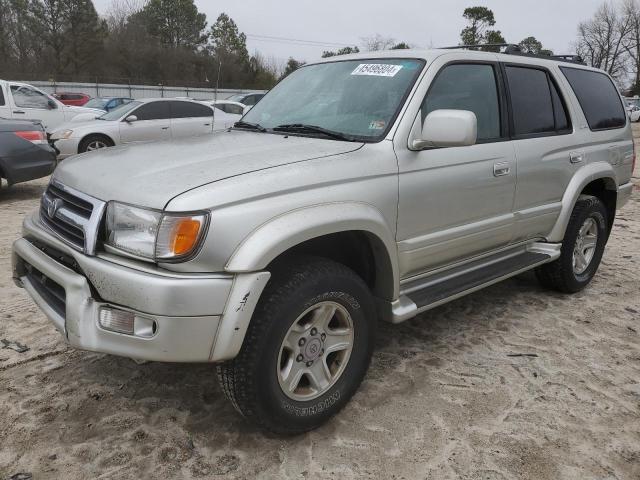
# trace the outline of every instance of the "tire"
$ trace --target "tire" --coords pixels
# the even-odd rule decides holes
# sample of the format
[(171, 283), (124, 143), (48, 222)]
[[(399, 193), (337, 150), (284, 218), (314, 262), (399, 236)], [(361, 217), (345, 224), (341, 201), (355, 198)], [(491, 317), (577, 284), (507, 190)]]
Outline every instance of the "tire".
[(109, 147), (114, 146), (114, 142), (109, 138), (103, 135), (99, 135), (90, 135), (84, 138), (80, 143), (78, 149), (78, 153), (85, 153), (85, 152)]
[[(276, 434), (295, 435), (314, 429), (328, 420), (345, 406), (359, 386), (369, 367), (375, 339), (376, 321), (374, 305), (369, 289), (360, 277), (344, 265), (322, 258), (307, 256), (296, 256), (274, 268), (271, 278), (257, 306), (246, 334), (242, 348), (236, 358), (217, 367), (218, 376), (223, 392), (242, 415), (262, 428)], [(316, 389), (315, 374), (303, 374), (296, 389), (286, 393), (286, 386), (297, 382), (283, 379), (289, 365), (292, 372), (303, 370), (315, 372), (318, 367), (322, 372), (330, 371), (336, 376), (323, 387)], [(346, 335), (349, 318), (351, 323), (351, 348), (329, 353), (337, 337), (334, 332)], [(320, 328), (315, 332), (305, 324), (324, 317), (332, 319), (326, 329)], [(322, 347), (318, 358), (308, 353), (319, 351), (313, 346)], [(302, 337), (307, 338), (303, 348), (300, 343)], [(289, 340), (290, 349), (284, 345), (285, 338)], [(325, 371), (323, 365), (333, 365)], [(332, 307), (336, 311), (331, 318)]]
[[(608, 234), (607, 212), (602, 202), (596, 197), (585, 195), (581, 195), (576, 203), (568, 224), (562, 244), (560, 257), (553, 262), (541, 266), (536, 269), (536, 275), (540, 283), (545, 287), (565, 293), (575, 293), (581, 291), (590, 283), (598, 268), (606, 245)], [(584, 260), (580, 259), (574, 266), (575, 251), (583, 247), (582, 252), (590, 244), (594, 242), (593, 235), (588, 235), (589, 230), (597, 235), (592, 255), (583, 255)], [(581, 231), (588, 223), (590, 227), (586, 236), (582, 241), (581, 245), (577, 245)]]

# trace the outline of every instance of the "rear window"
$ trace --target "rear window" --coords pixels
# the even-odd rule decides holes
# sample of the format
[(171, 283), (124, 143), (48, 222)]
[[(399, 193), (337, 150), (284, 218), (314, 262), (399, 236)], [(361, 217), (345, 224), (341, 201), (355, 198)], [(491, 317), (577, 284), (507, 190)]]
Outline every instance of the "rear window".
[(626, 126), (627, 118), (619, 92), (609, 77), (603, 73), (594, 71), (565, 67), (560, 68), (569, 82), (581, 106), (591, 130), (602, 130), (620, 128)]

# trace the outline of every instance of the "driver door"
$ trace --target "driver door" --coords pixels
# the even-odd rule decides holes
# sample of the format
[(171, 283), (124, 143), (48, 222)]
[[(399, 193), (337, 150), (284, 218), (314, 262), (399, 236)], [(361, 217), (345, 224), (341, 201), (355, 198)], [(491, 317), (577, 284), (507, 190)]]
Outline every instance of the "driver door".
[(406, 137), (402, 140), (404, 147), (397, 151), (399, 163), (399, 203), (397, 237), (401, 274), (405, 278), (505, 246), (511, 242), (514, 225), (513, 207), (516, 182), (516, 170), (514, 148), (507, 136), (507, 116), (499, 67), (495, 62), (455, 62), (442, 66), (431, 82), (416, 119), (420, 130), (428, 113), (442, 109), (466, 110), (475, 113), (478, 124), (477, 144), (471, 146), (427, 149), (419, 151), (408, 150)]
[(133, 122), (128, 122), (123, 119), (120, 123), (120, 134), (122, 143), (165, 140), (171, 139), (170, 110), (169, 101), (154, 101), (145, 103), (127, 114), (127, 118), (132, 115), (137, 116), (137, 120)]

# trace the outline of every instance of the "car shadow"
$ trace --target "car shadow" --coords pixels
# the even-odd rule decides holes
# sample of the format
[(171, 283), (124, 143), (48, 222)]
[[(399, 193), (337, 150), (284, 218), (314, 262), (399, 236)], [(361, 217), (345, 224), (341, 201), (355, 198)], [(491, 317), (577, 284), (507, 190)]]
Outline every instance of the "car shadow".
[(9, 187), (3, 179), (2, 184), (2, 188), (0, 188), (0, 204), (12, 202), (26, 201), (35, 199), (41, 196), (46, 188), (47, 183), (41, 180), (16, 184)]

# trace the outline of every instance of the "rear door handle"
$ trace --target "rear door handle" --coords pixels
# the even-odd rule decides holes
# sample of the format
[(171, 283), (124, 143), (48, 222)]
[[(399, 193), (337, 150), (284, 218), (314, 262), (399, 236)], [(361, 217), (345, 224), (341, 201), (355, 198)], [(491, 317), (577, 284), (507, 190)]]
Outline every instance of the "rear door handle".
[(509, 164), (505, 163), (500, 163), (498, 164), (494, 164), (493, 169), (493, 173), (495, 177), (510, 175), (510, 168)]
[(164, 130), (168, 130), (170, 128), (168, 127), (163, 127), (160, 129)]
[(578, 152), (572, 152), (570, 155), (570, 162), (574, 164), (583, 162), (584, 158), (583, 154)]
[(23, 111), (13, 111), (14, 114), (25, 114), (25, 112)]

